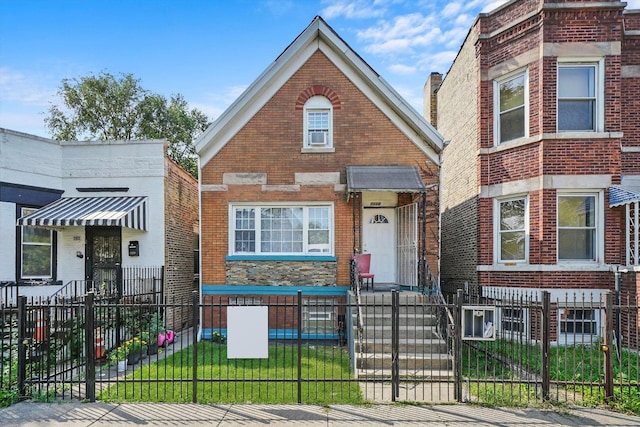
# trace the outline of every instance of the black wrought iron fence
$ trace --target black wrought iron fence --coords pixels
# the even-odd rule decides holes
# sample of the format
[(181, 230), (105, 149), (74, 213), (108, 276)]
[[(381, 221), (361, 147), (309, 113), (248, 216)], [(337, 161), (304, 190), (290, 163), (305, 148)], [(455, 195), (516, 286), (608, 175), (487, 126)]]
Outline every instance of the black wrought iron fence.
[(553, 298), (549, 292), (514, 293), (496, 290), (475, 301), (467, 301), (460, 293), (455, 304), (456, 317), (461, 323), (456, 328), (460, 337), (461, 350), (457, 358), (458, 392), (461, 400), (511, 406), (546, 401), (569, 403), (597, 404), (619, 400), (640, 400), (640, 357), (638, 351), (638, 301), (629, 299), (620, 304), (613, 304), (613, 294), (608, 292), (575, 294), (566, 294)]
[[(554, 299), (548, 293), (514, 294), (496, 292), (471, 302), (461, 294), (451, 301), (411, 292), (362, 293), (360, 323), (354, 296), (329, 298), (300, 294), (264, 297), (219, 295), (200, 301), (197, 296), (188, 301), (168, 300), (164, 302), (102, 299), (93, 294), (79, 300), (31, 301), (21, 298), (18, 307), (1, 307), (2, 369), (1, 392), (41, 399), (66, 399), (201, 402), (283, 402), (322, 403), (400, 400), (422, 402), (469, 401), (501, 405), (526, 405), (537, 402), (598, 403), (638, 399), (640, 364), (638, 352), (638, 301), (626, 299), (614, 305), (611, 293), (577, 299), (570, 295)], [(239, 353), (230, 318), (235, 313), (246, 319), (245, 330), (262, 330), (267, 336), (245, 337), (240, 327), (241, 351), (266, 350), (259, 355)], [(192, 315), (184, 330), (168, 331), (166, 320), (174, 310)], [(134, 349), (146, 350), (139, 359), (133, 360)], [(257, 313), (265, 317), (249, 318)]]

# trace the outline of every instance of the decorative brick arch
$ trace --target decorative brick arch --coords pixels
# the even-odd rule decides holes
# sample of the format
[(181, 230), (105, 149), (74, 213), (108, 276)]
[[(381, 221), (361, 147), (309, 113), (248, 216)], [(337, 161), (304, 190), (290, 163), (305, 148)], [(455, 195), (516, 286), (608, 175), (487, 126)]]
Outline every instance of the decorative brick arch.
[(327, 87), (322, 85), (315, 85), (309, 87), (302, 92), (298, 97), (296, 103), (296, 110), (303, 110), (305, 104), (311, 97), (320, 95), (326, 97), (330, 101), (333, 106), (333, 109), (336, 110), (341, 109), (341, 105), (340, 100), (338, 96), (333, 89)]

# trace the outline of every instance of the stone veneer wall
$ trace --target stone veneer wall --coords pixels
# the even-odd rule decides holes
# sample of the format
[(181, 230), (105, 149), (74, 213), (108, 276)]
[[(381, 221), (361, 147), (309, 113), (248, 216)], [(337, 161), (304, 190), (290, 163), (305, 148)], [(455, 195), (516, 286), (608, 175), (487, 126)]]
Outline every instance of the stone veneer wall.
[(226, 261), (226, 284), (260, 285), (289, 286), (328, 286), (336, 284), (337, 262), (333, 261), (318, 261), (314, 262), (302, 261)]

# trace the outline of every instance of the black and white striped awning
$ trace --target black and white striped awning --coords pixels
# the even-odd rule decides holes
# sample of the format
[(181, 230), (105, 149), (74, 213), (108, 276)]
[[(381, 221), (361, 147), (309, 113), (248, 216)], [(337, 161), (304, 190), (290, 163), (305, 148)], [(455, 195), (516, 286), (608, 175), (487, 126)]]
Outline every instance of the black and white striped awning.
[(31, 214), (19, 218), (16, 225), (20, 226), (58, 227), (71, 226), (118, 226), (147, 231), (147, 196), (122, 196), (120, 197), (64, 197), (42, 208)]

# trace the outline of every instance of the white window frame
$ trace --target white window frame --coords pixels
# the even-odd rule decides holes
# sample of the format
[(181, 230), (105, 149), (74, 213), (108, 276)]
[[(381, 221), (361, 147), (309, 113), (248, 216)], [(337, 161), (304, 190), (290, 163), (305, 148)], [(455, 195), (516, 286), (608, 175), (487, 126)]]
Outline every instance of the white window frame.
[[(558, 133), (603, 132), (604, 130), (604, 63), (604, 58), (590, 58), (558, 58), (557, 63), (556, 80), (556, 128)], [(594, 125), (594, 129), (572, 130), (561, 130), (559, 127), (559, 103), (561, 99), (559, 95), (560, 91), (560, 85), (559, 70), (564, 67), (591, 67), (595, 68), (594, 76), (595, 80), (594, 85), (595, 98), (594, 117), (593, 116)]]
[[(255, 255), (284, 256), (293, 255), (302, 256), (333, 256), (334, 252), (334, 207), (332, 203), (319, 203), (294, 204), (268, 203), (255, 204), (241, 203), (234, 203), (229, 205), (229, 254), (234, 255), (244, 255), (251, 256)], [(302, 252), (261, 252), (261, 210), (271, 208), (302, 208), (303, 214), (302, 220), (303, 224), (303, 248)], [(255, 252), (235, 251), (235, 219), (236, 209), (254, 209)], [(329, 243), (320, 245), (309, 244), (309, 210), (312, 208), (326, 208), (328, 211), (328, 225)]]
[[(303, 300), (303, 333), (312, 334), (323, 334), (335, 332), (336, 327), (337, 307), (336, 303), (334, 299), (318, 298), (307, 298)], [(314, 323), (316, 327), (311, 327), (310, 323)]]
[[(556, 258), (558, 263), (569, 263), (573, 264), (580, 263), (590, 264), (599, 263), (604, 259), (604, 194), (603, 190), (587, 190), (574, 189), (570, 190), (558, 190), (556, 196)], [(560, 223), (559, 219), (560, 214), (559, 201), (560, 197), (584, 197), (591, 196), (595, 197), (595, 247), (593, 250), (593, 259), (560, 259)]]
[[(505, 301), (506, 304), (500, 308), (500, 318), (498, 326), (501, 333), (501, 337), (513, 338), (514, 337), (524, 337), (529, 335), (529, 326), (530, 322), (528, 309), (521, 305), (515, 304), (511, 306)], [(509, 310), (520, 311), (521, 317), (507, 315), (504, 310)], [(521, 331), (505, 328), (505, 326), (511, 327), (517, 325)]]
[[(521, 69), (504, 75), (494, 80), (494, 145), (496, 146), (523, 138), (527, 138), (529, 135), (529, 79), (528, 68), (526, 69)], [(500, 117), (503, 112), (500, 109), (500, 86), (504, 83), (515, 79), (521, 76), (525, 77), (524, 78), (524, 136), (508, 140), (501, 141), (501, 134)]]
[[(508, 197), (498, 198), (494, 199), (494, 260), (498, 263), (527, 263), (529, 259), (529, 238), (530, 234), (529, 227), (529, 198), (528, 194), (521, 194), (517, 195), (512, 195)], [(524, 258), (516, 260), (510, 259), (504, 261), (501, 257), (501, 238), (502, 231), (500, 228), (501, 210), (500, 208), (502, 203), (514, 201), (517, 200), (524, 200), (525, 207), (524, 220), (524, 227), (523, 231), (525, 235), (525, 239)], [(510, 230), (514, 232), (519, 230)]]
[[(333, 105), (329, 99), (320, 95), (316, 95), (307, 100), (304, 106), (304, 114), (303, 147), (307, 149), (322, 149), (333, 148)], [(328, 128), (325, 134), (324, 140), (322, 143), (311, 141), (311, 133), (314, 129), (310, 129), (309, 122), (309, 113), (324, 113), (328, 114)]]
[[(20, 275), (21, 279), (49, 279), (53, 278), (54, 258), (54, 240), (53, 231), (49, 230), (49, 243), (31, 242), (25, 242), (24, 238), (25, 232), (24, 234), (25, 229), (35, 228), (27, 225), (21, 227), (20, 234)], [(45, 275), (28, 275), (24, 273), (24, 264), (25, 246), (49, 246), (49, 273)], [(38, 210), (36, 208), (21, 207), (21, 216), (25, 216)]]
[[(577, 307), (565, 308), (561, 308), (558, 317), (558, 327), (559, 343), (570, 342), (577, 342), (584, 341), (584, 337), (595, 337), (599, 336), (599, 332), (601, 315), (601, 310), (586, 306), (575, 306)], [(593, 316), (591, 319), (566, 319), (568, 313), (573, 311), (579, 311), (583, 312), (587, 311), (592, 312)], [(582, 332), (569, 332), (563, 329), (563, 325), (572, 325), (582, 325)], [(584, 333), (584, 324), (590, 323), (592, 329), (590, 333)], [(573, 337), (581, 337), (577, 340)]]

